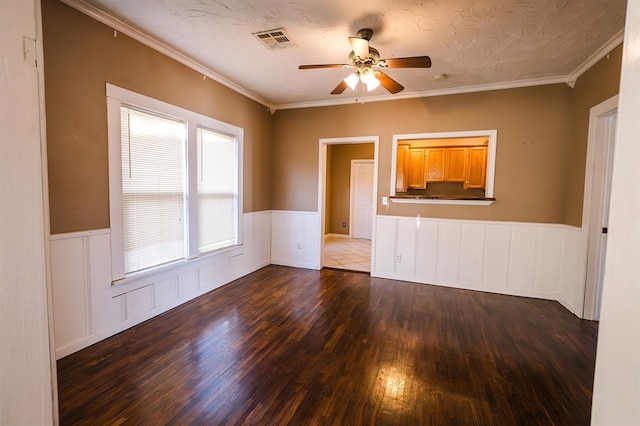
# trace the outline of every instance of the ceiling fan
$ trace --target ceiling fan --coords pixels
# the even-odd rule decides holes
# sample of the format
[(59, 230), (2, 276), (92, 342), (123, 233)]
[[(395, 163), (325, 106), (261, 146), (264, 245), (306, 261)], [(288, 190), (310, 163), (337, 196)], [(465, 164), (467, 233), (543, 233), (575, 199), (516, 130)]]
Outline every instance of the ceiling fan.
[(404, 87), (381, 70), (389, 68), (431, 68), (431, 59), (427, 56), (381, 59), (378, 50), (370, 46), (369, 42), (373, 35), (373, 30), (366, 28), (359, 30), (356, 37), (349, 37), (352, 50), (349, 56), (349, 64), (332, 64), (300, 65), (298, 69), (345, 68), (355, 69), (353, 73), (339, 83), (331, 94), (342, 94), (348, 86), (354, 91), (359, 81), (366, 85), (368, 92), (381, 85), (392, 94), (402, 91)]

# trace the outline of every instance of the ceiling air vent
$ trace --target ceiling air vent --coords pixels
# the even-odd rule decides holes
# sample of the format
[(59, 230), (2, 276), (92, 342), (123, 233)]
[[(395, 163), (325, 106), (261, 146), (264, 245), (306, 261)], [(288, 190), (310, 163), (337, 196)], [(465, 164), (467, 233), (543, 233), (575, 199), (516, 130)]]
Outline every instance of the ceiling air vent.
[(253, 33), (253, 35), (265, 45), (268, 49), (273, 50), (285, 48), (296, 45), (283, 27), (275, 29)]

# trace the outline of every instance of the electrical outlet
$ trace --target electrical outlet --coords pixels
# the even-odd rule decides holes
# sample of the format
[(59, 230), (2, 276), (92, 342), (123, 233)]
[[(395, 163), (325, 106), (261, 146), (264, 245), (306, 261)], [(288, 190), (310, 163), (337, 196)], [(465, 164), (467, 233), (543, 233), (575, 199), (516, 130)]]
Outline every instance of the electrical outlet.
[(401, 262), (401, 254), (396, 254), (395, 259), (396, 262)]
[(382, 205), (387, 206), (388, 204), (388, 197), (382, 197)]
[(297, 249), (301, 249), (301, 242), (297, 242), (296, 247)]

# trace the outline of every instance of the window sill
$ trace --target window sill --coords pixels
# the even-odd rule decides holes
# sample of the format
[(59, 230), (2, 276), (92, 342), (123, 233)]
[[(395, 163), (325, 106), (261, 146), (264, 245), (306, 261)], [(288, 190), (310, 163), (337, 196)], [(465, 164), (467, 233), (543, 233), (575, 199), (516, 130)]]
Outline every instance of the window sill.
[(206, 263), (218, 257), (225, 256), (229, 258), (235, 257), (244, 254), (244, 249), (243, 244), (211, 252), (201, 255), (197, 258), (180, 260), (153, 268), (130, 274), (121, 279), (111, 282), (111, 297), (116, 297), (121, 295), (153, 284), (168, 278), (174, 277), (179, 273), (181, 269), (191, 267), (199, 263)]
[(495, 200), (495, 198), (475, 198), (453, 197), (443, 197), (439, 196), (435, 197), (423, 196), (391, 196), (390, 199), (392, 203), (405, 204), (429, 204), (452, 205), (462, 205), (485, 206), (491, 205)]

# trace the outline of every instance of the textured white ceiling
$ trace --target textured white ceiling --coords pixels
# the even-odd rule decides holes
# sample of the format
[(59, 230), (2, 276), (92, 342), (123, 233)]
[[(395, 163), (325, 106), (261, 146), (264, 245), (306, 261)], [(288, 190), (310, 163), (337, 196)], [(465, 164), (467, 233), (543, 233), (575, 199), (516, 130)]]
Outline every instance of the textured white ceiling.
[[(434, 63), (431, 69), (391, 69), (387, 73), (406, 87), (404, 93), (431, 91), (569, 75), (623, 29), (626, 0), (539, 0), (521, 1), (489, 0), (253, 0), (87, 0), (92, 4), (175, 49), (273, 105), (293, 104), (386, 95), (386, 91), (381, 87), (369, 93), (354, 92), (348, 89), (341, 95), (328, 94), (350, 71), (341, 69), (298, 70), (299, 64), (346, 63), (351, 49), (347, 37), (355, 35), (358, 29), (368, 27), (374, 30), (371, 45), (379, 50), (382, 58), (429, 55)], [(251, 33), (279, 27), (286, 28), (296, 45), (282, 50), (268, 50)], [(436, 74), (446, 74), (448, 78), (435, 80)]]

